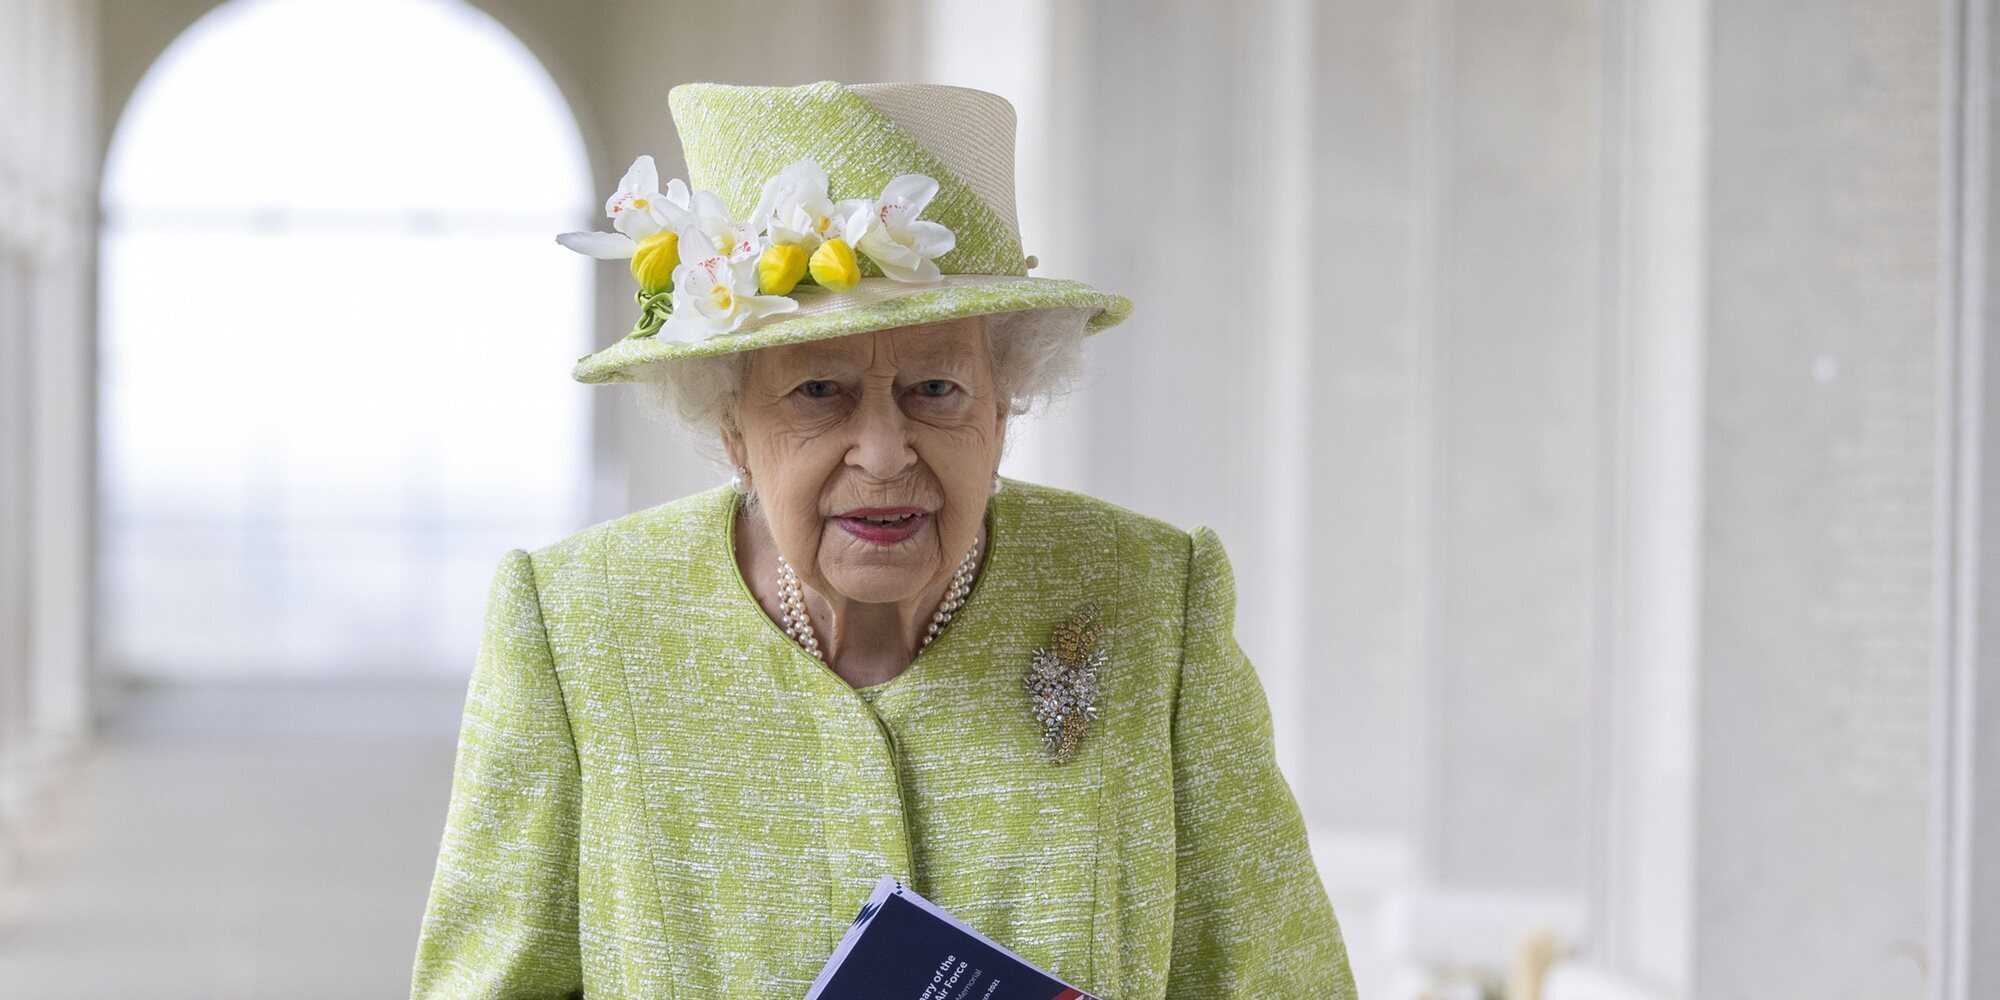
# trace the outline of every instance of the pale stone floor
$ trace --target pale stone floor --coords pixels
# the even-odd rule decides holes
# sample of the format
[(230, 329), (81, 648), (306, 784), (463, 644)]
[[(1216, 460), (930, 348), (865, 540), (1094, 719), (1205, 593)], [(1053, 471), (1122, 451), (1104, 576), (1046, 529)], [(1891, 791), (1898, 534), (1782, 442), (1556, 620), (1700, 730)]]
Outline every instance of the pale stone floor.
[(167, 689), (130, 696), (110, 713), (95, 745), (77, 760), (26, 844), (0, 925), (0, 999), (125, 1000), (403, 997), (445, 813), (463, 684), (404, 688), (303, 687)]
[[(219, 686), (154, 689), (128, 695), (112, 710), (92, 748), (73, 764), (26, 843), (17, 878), (0, 895), (0, 1000), (218, 1000), (405, 997), (419, 924), (445, 815), (463, 684), (389, 687)], [(1387, 977), (1376, 956), (1374, 891), (1340, 876), (1346, 868), (1370, 882), (1391, 864), (1329, 840), (1319, 865), (1337, 903), (1362, 995), (1374, 997)]]

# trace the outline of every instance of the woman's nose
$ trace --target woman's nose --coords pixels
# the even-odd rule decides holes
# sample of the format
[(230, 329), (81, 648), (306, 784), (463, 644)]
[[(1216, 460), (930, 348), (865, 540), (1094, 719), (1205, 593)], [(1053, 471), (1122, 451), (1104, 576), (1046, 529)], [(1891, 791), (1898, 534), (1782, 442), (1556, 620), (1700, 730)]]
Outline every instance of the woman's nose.
[(867, 391), (856, 413), (855, 439), (849, 453), (848, 463), (858, 467), (875, 480), (889, 480), (901, 475), (917, 458), (910, 440), (907, 419), (889, 391)]

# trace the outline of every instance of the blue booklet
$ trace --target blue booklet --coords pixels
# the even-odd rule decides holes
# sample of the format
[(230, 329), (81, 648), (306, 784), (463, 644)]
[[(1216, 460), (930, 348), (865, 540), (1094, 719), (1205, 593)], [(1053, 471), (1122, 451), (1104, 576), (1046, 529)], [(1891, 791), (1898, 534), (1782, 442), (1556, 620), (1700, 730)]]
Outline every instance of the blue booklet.
[(804, 1000), (1094, 1000), (1098, 999), (1053, 977), (957, 919), (890, 876), (882, 876)]

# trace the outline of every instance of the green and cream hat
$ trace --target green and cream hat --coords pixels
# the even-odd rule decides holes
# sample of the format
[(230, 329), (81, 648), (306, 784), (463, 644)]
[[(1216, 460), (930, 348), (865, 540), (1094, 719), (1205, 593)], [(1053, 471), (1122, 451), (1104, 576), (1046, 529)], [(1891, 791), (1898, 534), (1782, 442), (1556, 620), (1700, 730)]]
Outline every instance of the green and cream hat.
[(1013, 165), (1015, 114), (999, 95), (958, 87), (906, 83), (847, 85), (827, 81), (795, 87), (759, 87), (693, 83), (674, 87), (668, 98), (687, 162), (688, 180), (673, 179), (662, 191), (652, 157), (639, 156), (605, 206), (615, 232), (561, 233), (559, 243), (593, 257), (630, 260), (639, 311), (638, 324), (623, 339), (578, 361), (572, 376), (585, 383), (632, 380), (635, 366), (985, 314), (1038, 309), (1064, 309), (1090, 334), (1121, 322), (1131, 302), (1074, 280), (1027, 276), (1036, 261), (1023, 255), (1016, 219)]

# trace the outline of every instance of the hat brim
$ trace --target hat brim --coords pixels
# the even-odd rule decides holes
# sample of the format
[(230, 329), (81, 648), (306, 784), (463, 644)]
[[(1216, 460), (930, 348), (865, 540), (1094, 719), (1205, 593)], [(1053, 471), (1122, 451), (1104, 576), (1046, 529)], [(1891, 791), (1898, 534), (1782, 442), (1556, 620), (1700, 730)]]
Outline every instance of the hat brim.
[(630, 368), (651, 363), (724, 354), (993, 313), (1056, 307), (1091, 309), (1083, 323), (1086, 336), (1122, 322), (1130, 313), (1130, 300), (1074, 280), (1003, 275), (946, 274), (938, 281), (916, 286), (880, 277), (863, 278), (854, 289), (837, 293), (802, 285), (794, 293), (799, 309), (769, 318), (753, 328), (693, 341), (678, 341), (654, 336), (629, 337), (579, 360), (572, 373), (574, 380), (590, 384), (634, 380)]

